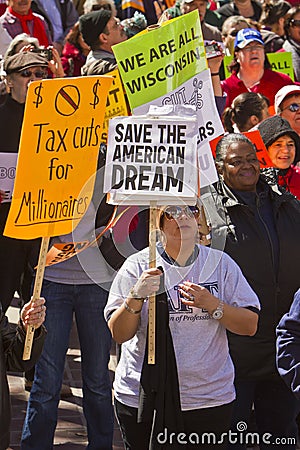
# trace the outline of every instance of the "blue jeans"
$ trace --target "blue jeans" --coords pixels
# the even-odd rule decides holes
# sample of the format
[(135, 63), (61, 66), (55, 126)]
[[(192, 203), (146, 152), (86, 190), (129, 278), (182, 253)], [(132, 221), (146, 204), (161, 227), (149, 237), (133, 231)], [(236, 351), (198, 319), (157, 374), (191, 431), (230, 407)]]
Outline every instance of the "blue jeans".
[[(235, 433), (244, 429), (246, 433), (254, 432), (259, 434), (259, 446), (261, 450), (265, 449), (270, 450), (274, 448), (278, 449), (282, 448), (292, 450), (296, 450), (297, 434), (297, 427), (296, 420), (300, 407), (300, 403), (285, 384), (279, 377), (273, 380), (249, 381), (235, 381), (236, 395), (236, 400), (234, 405), (233, 420), (231, 430)], [(243, 443), (233, 443), (227, 448), (237, 450), (246, 449), (247, 438), (249, 445), (251, 442), (244, 433)], [(249, 427), (251, 408), (254, 403), (255, 418), (257, 430), (252, 430)], [(286, 438), (294, 438), (294, 444), (286, 440)], [(283, 439), (278, 441), (276, 445), (276, 439)], [(247, 427), (246, 431), (243, 422)]]
[(107, 292), (96, 284), (86, 285), (71, 285), (56, 283), (44, 280), (42, 294), (46, 299), (47, 312), (45, 324), (48, 332), (46, 338), (43, 352), (36, 366), (34, 382), (31, 391), (22, 435), (21, 450), (52, 450), (55, 429), (57, 422), (57, 415), (64, 370), (65, 359), (68, 348), (70, 331), (72, 326), (74, 311), (80, 341), (83, 394), (83, 411), (87, 422), (88, 442), (87, 450), (112, 450), (113, 426), (113, 413), (111, 393), (111, 386), (108, 369), (108, 365), (111, 342), (111, 336), (103, 315), (103, 310), (107, 300)]

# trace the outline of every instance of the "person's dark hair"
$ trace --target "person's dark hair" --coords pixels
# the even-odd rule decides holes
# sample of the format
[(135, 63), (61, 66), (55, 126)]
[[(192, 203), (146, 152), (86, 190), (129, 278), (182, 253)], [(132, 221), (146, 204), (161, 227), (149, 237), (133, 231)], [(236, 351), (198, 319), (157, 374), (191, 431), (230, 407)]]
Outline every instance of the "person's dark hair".
[(291, 7), (290, 3), (284, 0), (272, 0), (264, 3), (263, 6), (262, 14), (260, 20), (261, 24), (265, 26), (271, 26), (277, 23), (278, 23), (279, 19), (285, 16)]
[(78, 42), (78, 41), (80, 34), (79, 26), (79, 22), (76, 22), (72, 28), (70, 30), (66, 36), (65, 40), (70, 43), (72, 44), (79, 49), (81, 49), (80, 45)]
[(284, 29), (287, 37), (288, 35), (289, 37), (289, 30), (292, 25), (292, 20), (293, 20), (295, 15), (300, 12), (300, 5), (296, 6), (295, 6), (290, 9), (289, 10), (286, 15), (285, 20)]
[(231, 145), (237, 142), (241, 142), (249, 144), (256, 152), (256, 149), (253, 143), (244, 135), (240, 133), (230, 133), (221, 138), (216, 147), (216, 152), (215, 163), (217, 167), (222, 168), (224, 164), (224, 160), (226, 156), (228, 150)]
[(249, 120), (252, 115), (256, 116), (260, 122), (263, 118), (262, 113), (263, 109), (267, 106), (270, 107), (270, 102), (268, 98), (262, 94), (250, 92), (246, 92), (241, 94), (236, 97), (232, 103), (231, 107), (227, 107), (224, 112), (222, 116), (223, 121), (226, 132), (234, 133), (233, 124), (236, 123), (237, 127), (241, 132), (248, 131), (247, 125)]

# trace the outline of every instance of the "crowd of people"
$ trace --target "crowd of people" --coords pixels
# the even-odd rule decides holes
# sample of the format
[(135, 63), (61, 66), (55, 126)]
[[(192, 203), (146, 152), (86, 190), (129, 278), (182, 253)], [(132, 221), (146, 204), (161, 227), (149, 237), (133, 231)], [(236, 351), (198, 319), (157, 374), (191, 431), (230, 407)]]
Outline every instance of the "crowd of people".
[[(0, 116), (1, 154), (18, 154), (28, 86), (31, 81), (55, 78), (105, 75), (119, 67), (112, 46), (127, 41), (146, 28), (198, 10), (204, 43), (215, 43), (222, 54), (207, 60), (217, 107), (226, 134), (217, 143), (215, 159), (218, 181), (202, 189), (195, 205), (173, 204), (156, 209), (156, 268), (149, 267), (148, 214), (132, 206), (130, 219), (123, 217), (118, 225), (133, 245), (112, 268), (103, 247), (92, 246), (73, 258), (46, 268), (40, 298), (30, 298), (41, 239), (22, 240), (6, 237), (3, 233), (12, 202), (0, 191), (0, 337), (1, 379), (0, 450), (6, 450), (9, 445), (9, 398), (6, 370), (25, 371), (30, 393), (21, 439), (21, 450), (51, 450), (53, 443), (71, 326), (75, 318), (80, 344), (82, 370), (83, 410), (87, 425), (88, 450), (111, 450), (113, 439), (113, 403), (126, 450), (198, 448), (193, 441), (180, 442), (171, 436), (214, 434), (214, 442), (204, 443), (200, 448), (219, 449), (247, 449), (247, 430), (253, 426), (258, 436), (260, 449), (279, 448), (296, 449), (298, 434), (297, 418), (300, 413), (299, 293), (300, 283), (300, 6), (298, 0), (236, 0), (220, 2), (201, 0), (0, 0), (0, 43), (1, 65)], [(52, 237), (51, 244), (90, 240), (106, 225), (114, 210), (107, 202), (103, 189), (103, 172), (106, 147), (101, 145), (93, 199), (83, 219), (72, 234)], [(149, 299), (156, 297), (157, 362), (152, 366), (148, 364), (148, 327)], [(261, 170), (255, 145), (242, 133), (258, 130), (273, 166)], [(267, 54), (290, 52), (293, 66), (289, 74), (274, 70)], [(112, 338), (119, 346), (120, 354), (114, 382), (114, 403), (108, 369)], [(20, 321), (16, 328), (10, 326), (5, 315), (17, 290), (20, 297)], [(21, 355), (28, 326), (34, 326), (33, 353), (28, 363), (23, 361)], [(241, 432), (238, 442), (230, 439), (229, 430)], [(201, 239), (201, 226), (210, 231), (210, 239)], [(164, 445), (157, 438), (164, 432)], [(269, 433), (273, 442), (263, 440)], [(224, 56), (230, 61), (225, 69)]]

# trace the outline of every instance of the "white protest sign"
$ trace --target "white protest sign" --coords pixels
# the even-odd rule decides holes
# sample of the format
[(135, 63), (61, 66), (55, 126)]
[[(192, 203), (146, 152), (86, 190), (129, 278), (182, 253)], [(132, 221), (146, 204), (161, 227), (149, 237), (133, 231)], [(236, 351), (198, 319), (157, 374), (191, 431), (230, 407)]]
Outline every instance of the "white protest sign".
[(218, 175), (216, 169), (214, 160), (211, 148), (208, 142), (204, 142), (206, 143), (201, 144), (198, 150), (198, 165), (200, 173), (200, 187), (202, 188), (216, 182), (218, 179)]
[(6, 153), (2, 152), (4, 153), (0, 153), (0, 190), (4, 191), (4, 196), (1, 202), (11, 202), (15, 178), (17, 160), (18, 154), (16, 153)]
[(133, 111), (134, 114), (139, 115), (147, 113), (150, 105), (164, 106), (165, 105), (190, 105), (195, 107), (198, 124), (198, 139), (199, 143), (207, 142), (224, 133), (224, 129), (218, 112), (216, 106), (211, 80), (210, 71), (206, 70), (195, 75), (177, 88), (167, 94), (155, 99), (150, 102), (137, 107)]
[[(134, 114), (144, 114), (148, 111), (150, 104), (160, 106), (172, 104), (191, 105), (195, 107), (198, 126), (198, 147), (199, 159), (205, 151), (211, 163), (210, 165), (204, 164), (200, 165), (200, 185), (203, 187), (216, 181), (217, 175), (212, 156), (208, 155), (207, 150), (208, 142), (224, 133), (223, 126), (218, 112), (216, 106), (209, 69), (194, 76), (180, 86), (176, 89), (156, 99), (149, 103), (140, 106), (134, 109)], [(204, 145), (204, 149), (200, 148)]]
[(180, 198), (193, 203), (197, 197), (198, 191), (197, 146), (197, 124), (195, 116), (189, 117), (168, 116), (164, 117), (131, 116), (114, 118), (110, 120), (109, 129), (107, 154), (104, 181), (104, 191), (112, 194), (110, 198), (111, 203), (138, 204), (149, 205), (151, 201), (157, 201), (159, 205), (168, 203), (172, 200)]

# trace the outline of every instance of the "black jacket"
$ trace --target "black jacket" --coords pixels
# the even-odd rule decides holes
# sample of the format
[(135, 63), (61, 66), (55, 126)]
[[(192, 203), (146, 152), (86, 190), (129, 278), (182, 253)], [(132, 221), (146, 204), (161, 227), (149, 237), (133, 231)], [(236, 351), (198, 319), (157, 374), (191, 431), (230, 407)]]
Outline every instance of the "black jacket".
[(9, 388), (7, 380), (6, 371), (27, 371), (33, 367), (41, 353), (46, 333), (44, 327), (42, 327), (38, 330), (36, 330), (32, 349), (31, 358), (27, 361), (23, 361), (22, 358), (26, 334), (20, 325), (16, 326), (9, 324), (7, 319), (0, 306), (0, 378), (1, 376), (0, 385), (0, 450), (4, 450), (8, 448), (9, 444), (9, 431), (11, 415), (10, 408)]
[[(259, 194), (255, 196), (255, 204), (248, 205), (239, 200), (227, 186), (221, 182), (213, 187), (206, 189), (201, 198), (205, 207), (208, 220), (212, 225), (212, 246), (223, 250), (231, 256), (240, 267), (247, 280), (260, 299), (261, 307), (258, 330), (254, 337), (240, 336), (229, 333), (229, 339), (231, 355), (235, 365), (237, 379), (262, 379), (277, 376), (275, 362), (276, 344), (275, 328), (283, 314), (287, 312), (292, 302), (295, 291), (299, 288), (300, 244), (299, 234), (300, 226), (300, 202), (290, 194), (282, 191), (276, 186), (269, 186), (261, 176), (258, 186)], [(273, 216), (273, 222), (275, 226), (272, 231), (268, 223), (264, 223), (259, 220), (260, 214), (266, 204), (269, 204), (269, 216)]]
[[(227, 3), (219, 8), (217, 11), (221, 16), (221, 20), (222, 24), (220, 26), (220, 30), (222, 26), (222, 25), (227, 18), (236, 15), (241, 15), (237, 7), (234, 2), (234, 1), (229, 2), (231, 3)], [(262, 7), (260, 3), (254, 0), (250, 0), (253, 8), (254, 14), (249, 18), (259, 22), (262, 11)]]

